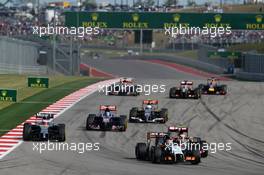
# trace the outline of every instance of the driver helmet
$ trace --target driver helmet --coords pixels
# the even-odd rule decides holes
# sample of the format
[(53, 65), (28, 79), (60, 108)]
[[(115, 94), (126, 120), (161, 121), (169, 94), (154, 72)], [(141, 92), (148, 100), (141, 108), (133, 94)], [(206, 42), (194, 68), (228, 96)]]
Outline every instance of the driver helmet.
[(111, 115), (109, 111), (108, 111), (106, 112), (105, 113), (106, 117), (110, 117), (110, 115)]
[(105, 114), (108, 118), (110, 116), (110, 112), (106, 112)]
[(167, 135), (166, 136), (165, 134), (164, 139), (165, 144), (171, 144), (173, 142), (171, 138)]
[(187, 133), (185, 132), (181, 132), (180, 135), (179, 135), (182, 140), (185, 140), (187, 137)]
[(145, 109), (152, 109), (152, 106), (151, 105), (147, 105)]
[(173, 144), (173, 140), (171, 139), (167, 139), (166, 142), (166, 144)]
[(106, 117), (110, 117), (111, 114), (109, 109), (107, 108), (105, 111), (105, 115)]

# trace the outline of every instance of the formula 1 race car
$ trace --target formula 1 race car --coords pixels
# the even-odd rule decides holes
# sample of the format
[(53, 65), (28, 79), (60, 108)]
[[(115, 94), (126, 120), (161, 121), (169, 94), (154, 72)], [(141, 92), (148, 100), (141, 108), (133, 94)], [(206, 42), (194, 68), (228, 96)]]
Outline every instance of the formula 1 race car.
[(32, 123), (24, 123), (23, 132), (23, 140), (26, 141), (46, 141), (48, 140), (53, 141), (57, 141), (61, 142), (65, 141), (65, 124), (56, 124), (52, 122), (53, 118), (54, 118), (54, 114), (50, 113), (38, 113), (34, 116), (36, 117), (36, 122)]
[(112, 85), (108, 87), (108, 95), (126, 96), (137, 96), (141, 94), (138, 92), (137, 91), (138, 85), (133, 84), (133, 83), (132, 79), (128, 78), (122, 78), (119, 83), (115, 83)]
[(170, 89), (169, 96), (171, 98), (192, 98), (197, 99), (201, 97), (201, 91), (199, 87), (195, 88), (193, 88), (193, 82), (185, 80), (181, 82), (179, 87), (173, 87)]
[(160, 109), (158, 109), (158, 100), (144, 100), (142, 103), (142, 107), (133, 107), (130, 111), (129, 118), (129, 122), (134, 123), (165, 123), (167, 120), (168, 122), (168, 109), (164, 108)]
[[(192, 164), (199, 164), (200, 162), (201, 157), (200, 152), (197, 148), (190, 146), (192, 145), (190, 141), (188, 141), (189, 145), (182, 149), (182, 145), (179, 145), (179, 143), (174, 142), (174, 140), (170, 138), (169, 133), (161, 132), (148, 132), (147, 135), (147, 143), (137, 143), (136, 147), (135, 148), (135, 152), (137, 160), (145, 160), (152, 161), (152, 163), (174, 163), (185, 162), (189, 162)], [(152, 139), (154, 139), (154, 144), (152, 140)]]
[(227, 85), (221, 84), (220, 85), (219, 80), (213, 77), (207, 80), (207, 84), (200, 84), (199, 87), (201, 90), (202, 94), (206, 94), (219, 95), (226, 95), (227, 93)]
[(189, 137), (188, 134), (188, 127), (184, 126), (180, 125), (182, 126), (172, 126), (168, 127), (168, 132), (170, 137), (174, 140), (176, 140), (182, 142), (188, 140), (192, 142), (197, 144), (197, 148), (199, 148), (200, 152), (202, 158), (204, 158), (208, 156), (208, 150), (206, 146), (207, 142), (199, 137)]
[(100, 107), (99, 114), (89, 114), (86, 121), (86, 130), (93, 130), (112, 131), (126, 131), (127, 125), (127, 116), (125, 115), (116, 116), (116, 110), (117, 112), (116, 106), (110, 105), (101, 105)]

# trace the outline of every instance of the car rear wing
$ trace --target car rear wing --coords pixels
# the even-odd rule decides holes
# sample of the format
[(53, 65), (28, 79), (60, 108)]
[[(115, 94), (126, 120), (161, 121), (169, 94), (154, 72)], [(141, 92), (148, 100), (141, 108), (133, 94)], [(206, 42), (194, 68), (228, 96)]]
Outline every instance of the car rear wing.
[(111, 111), (116, 111), (117, 109), (115, 105), (100, 105), (99, 109), (101, 110), (99, 111), (105, 111), (103, 110), (109, 109)]
[(191, 81), (183, 81), (179, 84), (184, 85), (193, 85), (193, 82)]
[(216, 81), (220, 81), (220, 79), (219, 78), (211, 77), (212, 78), (208, 78), (207, 81), (215, 80)]
[(148, 132), (147, 135), (147, 140), (149, 140), (153, 138), (160, 138), (166, 136), (164, 135), (168, 135), (168, 133), (166, 132)]
[(35, 115), (37, 119), (38, 118), (45, 119), (50, 120), (48, 119), (53, 119), (55, 114), (51, 113), (48, 113), (40, 112)]
[(143, 100), (143, 104), (146, 105), (150, 104), (151, 105), (157, 105), (158, 104), (158, 100)]
[(132, 83), (132, 81), (133, 83), (132, 78), (121, 78), (120, 81), (122, 83)]
[(169, 128), (168, 126), (168, 131), (171, 132), (188, 132), (188, 127), (180, 127), (174, 126), (170, 126)]

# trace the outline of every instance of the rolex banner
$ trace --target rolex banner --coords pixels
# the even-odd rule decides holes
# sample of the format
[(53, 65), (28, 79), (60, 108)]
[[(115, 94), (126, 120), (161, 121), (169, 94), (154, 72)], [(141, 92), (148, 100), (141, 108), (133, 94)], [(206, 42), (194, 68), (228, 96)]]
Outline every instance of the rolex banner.
[(11, 102), (16, 102), (17, 100), (17, 90), (4, 89), (0, 89), (0, 101)]
[(65, 12), (65, 25), (68, 27), (96, 27), (103, 28), (126, 29), (165, 29), (165, 28), (182, 26), (187, 27), (198, 27), (202, 28), (205, 27), (209, 28), (216, 27), (225, 27), (223, 28), (231, 27), (231, 29), (242, 30), (264, 30), (264, 13), (176, 13), (168, 12), (170, 13), (154, 12), (100, 12)]
[(28, 87), (33, 87), (44, 88), (48, 88), (49, 86), (49, 79), (47, 78), (31, 77), (29, 77), (28, 80)]

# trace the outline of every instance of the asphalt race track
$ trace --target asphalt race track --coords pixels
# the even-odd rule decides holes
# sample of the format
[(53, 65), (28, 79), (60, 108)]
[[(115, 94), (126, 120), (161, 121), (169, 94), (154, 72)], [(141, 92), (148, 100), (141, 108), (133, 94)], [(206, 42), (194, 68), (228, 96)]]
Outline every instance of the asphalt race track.
[[(87, 151), (82, 154), (75, 151), (44, 151), (41, 155), (38, 151), (33, 151), (33, 142), (28, 142), (24, 143), (15, 150), (0, 161), (0, 175), (12, 175), (16, 174), (23, 175), (122, 175), (159, 175), (164, 174), (168, 175), (173, 174), (185, 175), (194, 174), (210, 175), (237, 174), (263, 174), (264, 170), (264, 154), (263, 150), (264, 146), (264, 94), (264, 83), (250, 82), (227, 81), (229, 93), (225, 96), (203, 96), (201, 100), (177, 100), (168, 98), (168, 93), (169, 87), (174, 86), (182, 79), (191, 79), (197, 84), (205, 81), (187, 74), (180, 73), (175, 70), (164, 67), (160, 65), (133, 60), (99, 60), (90, 60), (86, 63), (105, 71), (117, 75), (135, 77), (138, 83), (143, 84), (165, 84), (167, 89), (166, 93), (154, 93), (149, 96), (129, 97), (124, 97), (106, 96), (101, 93), (94, 94), (86, 98), (56, 119), (57, 122), (61, 122), (66, 124), (66, 139), (67, 143), (79, 143), (100, 142), (100, 151)], [(231, 142), (231, 151), (218, 151), (215, 153), (211, 153), (198, 165), (181, 164), (169, 165), (159, 165), (148, 162), (136, 161), (134, 153), (134, 148), (137, 142), (145, 141), (147, 131), (166, 131), (167, 126), (177, 123), (184, 123), (189, 125), (190, 129), (190, 135), (204, 137), (208, 142), (225, 143)], [(110, 104), (117, 105), (119, 114), (128, 114), (130, 108), (134, 106), (140, 106), (143, 99), (157, 99), (161, 102), (159, 106), (169, 108), (169, 120), (165, 125), (159, 124), (129, 124), (126, 132), (113, 132), (85, 131), (85, 121), (88, 113), (97, 113), (99, 104)]]

